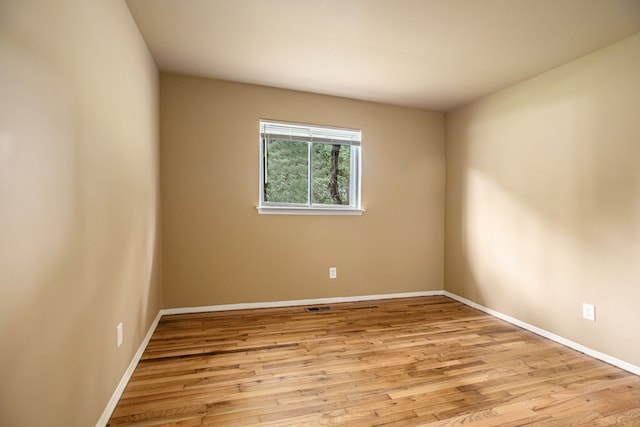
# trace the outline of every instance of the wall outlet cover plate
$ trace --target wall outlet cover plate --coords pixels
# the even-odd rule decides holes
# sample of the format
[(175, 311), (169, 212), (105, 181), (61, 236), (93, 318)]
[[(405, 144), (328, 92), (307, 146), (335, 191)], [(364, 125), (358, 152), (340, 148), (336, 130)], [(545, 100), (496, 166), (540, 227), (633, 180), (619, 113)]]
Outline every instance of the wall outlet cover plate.
[(595, 306), (591, 304), (583, 303), (583, 318), (588, 320), (595, 321)]

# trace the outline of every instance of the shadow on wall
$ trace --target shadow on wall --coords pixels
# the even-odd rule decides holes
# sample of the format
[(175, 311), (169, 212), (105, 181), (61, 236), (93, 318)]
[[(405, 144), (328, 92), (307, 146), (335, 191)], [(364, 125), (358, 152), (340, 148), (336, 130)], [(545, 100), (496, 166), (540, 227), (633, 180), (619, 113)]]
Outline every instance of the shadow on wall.
[[(13, 35), (14, 44), (2, 45), (0, 68), (0, 90), (4, 102), (0, 102), (0, 341), (6, 344), (0, 354), (0, 425), (85, 425), (99, 415), (134, 350), (130, 349), (142, 340), (140, 330), (150, 323), (158, 308), (148, 306), (158, 302), (159, 292), (155, 289), (156, 235), (156, 183), (153, 140), (139, 138), (128, 126), (132, 113), (142, 110), (136, 104), (115, 108), (120, 99), (115, 94), (111, 100), (95, 91), (111, 92), (108, 81), (92, 84), (76, 82), (70, 69), (74, 61), (55, 61), (46, 53), (33, 51), (43, 46), (25, 36), (26, 44), (19, 36), (24, 35), (19, 27)], [(113, 320), (127, 316), (125, 351), (117, 353)], [(26, 410), (36, 402), (39, 411)]]

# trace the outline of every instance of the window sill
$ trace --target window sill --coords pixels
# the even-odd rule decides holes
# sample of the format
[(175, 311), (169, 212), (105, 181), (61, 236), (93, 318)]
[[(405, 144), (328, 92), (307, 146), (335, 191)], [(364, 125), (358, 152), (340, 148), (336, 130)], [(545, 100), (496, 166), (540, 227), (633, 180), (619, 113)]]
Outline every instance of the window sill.
[(256, 207), (259, 214), (286, 215), (327, 215), (358, 216), (362, 215), (365, 211), (364, 209), (342, 208), (298, 207), (285, 207), (263, 206)]

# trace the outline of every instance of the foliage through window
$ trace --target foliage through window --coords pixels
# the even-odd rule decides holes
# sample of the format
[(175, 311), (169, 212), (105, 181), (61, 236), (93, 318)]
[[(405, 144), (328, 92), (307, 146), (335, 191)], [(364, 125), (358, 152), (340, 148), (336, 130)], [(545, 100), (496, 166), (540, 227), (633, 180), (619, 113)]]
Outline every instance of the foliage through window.
[(276, 122), (260, 120), (261, 140), (261, 207), (276, 207), (360, 210), (360, 131), (309, 125)]

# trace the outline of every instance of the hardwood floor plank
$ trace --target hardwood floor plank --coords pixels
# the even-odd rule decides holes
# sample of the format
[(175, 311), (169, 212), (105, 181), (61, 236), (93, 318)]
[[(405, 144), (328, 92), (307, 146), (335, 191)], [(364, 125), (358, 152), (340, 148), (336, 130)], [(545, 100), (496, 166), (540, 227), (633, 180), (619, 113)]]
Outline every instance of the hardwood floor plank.
[(163, 316), (108, 425), (137, 427), (218, 425), (241, 426), (337, 425), (357, 427), (380, 426), (481, 426), (640, 425), (640, 378), (514, 326), (445, 297), (424, 297), (334, 304), (331, 311), (308, 313), (301, 307), (276, 308)]

